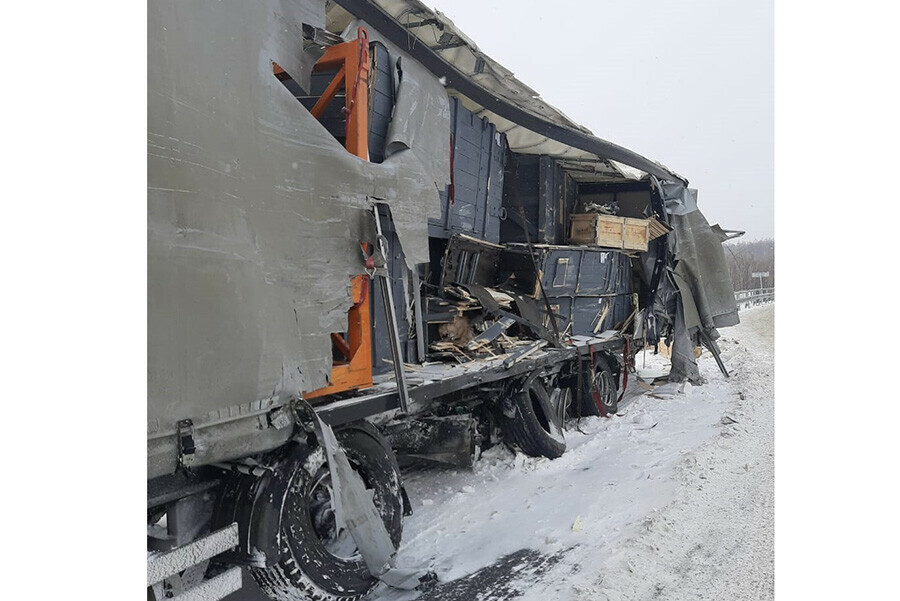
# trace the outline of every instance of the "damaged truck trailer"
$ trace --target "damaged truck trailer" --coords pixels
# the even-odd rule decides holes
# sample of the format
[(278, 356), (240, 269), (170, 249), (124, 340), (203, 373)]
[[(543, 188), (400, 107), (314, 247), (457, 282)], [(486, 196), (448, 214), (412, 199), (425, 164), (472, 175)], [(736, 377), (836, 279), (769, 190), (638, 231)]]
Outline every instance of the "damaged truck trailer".
[(475, 46), (451, 21), (415, 0), (268, 0), (264, 2), (151, 0), (148, 15), (148, 590), (150, 598), (218, 599), (239, 588), (244, 567), (271, 599), (358, 599), (381, 581), (400, 588), (423, 588), (434, 576), (393, 565), (405, 515), (411, 511), (398, 463), (414, 458), (470, 466), (489, 445), (510, 444), (528, 455), (555, 458), (565, 453), (567, 419), (615, 413), (636, 351), (665, 337), (673, 347), (671, 380), (700, 381), (693, 349), (702, 344), (716, 355), (717, 328), (737, 324), (737, 311), (722, 250), (722, 229), (707, 224), (685, 179), (651, 160), (598, 138), (563, 115)]

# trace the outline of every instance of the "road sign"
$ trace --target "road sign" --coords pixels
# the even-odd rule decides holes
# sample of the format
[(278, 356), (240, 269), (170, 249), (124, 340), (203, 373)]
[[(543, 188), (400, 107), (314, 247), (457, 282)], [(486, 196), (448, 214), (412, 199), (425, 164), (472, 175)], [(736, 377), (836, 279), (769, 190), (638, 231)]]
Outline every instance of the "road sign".
[(767, 272), (753, 272), (755, 273), (751, 273), (752, 277), (769, 277), (771, 273)]

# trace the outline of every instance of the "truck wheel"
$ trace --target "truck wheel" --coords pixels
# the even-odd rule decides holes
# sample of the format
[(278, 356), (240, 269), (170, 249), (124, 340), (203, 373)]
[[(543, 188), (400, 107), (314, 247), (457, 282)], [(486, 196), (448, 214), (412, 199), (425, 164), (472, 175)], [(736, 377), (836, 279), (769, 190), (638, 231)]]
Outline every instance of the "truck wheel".
[(602, 412), (596, 403), (593, 393), (594, 388), (598, 393), (601, 404), (606, 414), (614, 414), (618, 411), (617, 398), (617, 377), (611, 368), (609, 359), (601, 355), (596, 357), (594, 361), (594, 368), (583, 381), (580, 407), (582, 416), (601, 416)]
[[(277, 601), (344, 601), (361, 599), (379, 582), (369, 572), (348, 531), (335, 532), (335, 521), (331, 501), (331, 476), (321, 447), (307, 448), (300, 446), (290, 459), (294, 467), (282, 512), (281, 543), (282, 558), (270, 568), (251, 568), (251, 573), (264, 592)], [(400, 544), (403, 509), (399, 470), (391, 449), (374, 427), (366, 423), (339, 430), (336, 435), (352, 466), (373, 493), (374, 501), (396, 549)]]
[(543, 456), (552, 459), (559, 457), (564, 453), (566, 446), (562, 426), (567, 394), (562, 394), (562, 389), (554, 389), (554, 394), (549, 394), (540, 379), (533, 379), (520, 391), (504, 402), (502, 423), (504, 434), (514, 442), (526, 454), (533, 457)]

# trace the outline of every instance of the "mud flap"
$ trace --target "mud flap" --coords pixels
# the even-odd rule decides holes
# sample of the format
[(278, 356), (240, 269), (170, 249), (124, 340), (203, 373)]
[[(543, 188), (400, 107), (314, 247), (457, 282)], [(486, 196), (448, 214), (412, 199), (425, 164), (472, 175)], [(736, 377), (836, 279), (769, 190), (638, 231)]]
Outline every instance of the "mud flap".
[(371, 492), (367, 490), (361, 477), (353, 470), (345, 453), (339, 444), (331, 427), (322, 421), (310, 406), (303, 401), (297, 401), (297, 409), (312, 416), (312, 425), (319, 442), (323, 447), (331, 475), (331, 480), (334, 493), (332, 497), (337, 528), (346, 528), (350, 533), (370, 573), (388, 586), (408, 590), (427, 587), (437, 579), (434, 573), (425, 570), (397, 568), (393, 565), (395, 552), (391, 538), (375, 506)]

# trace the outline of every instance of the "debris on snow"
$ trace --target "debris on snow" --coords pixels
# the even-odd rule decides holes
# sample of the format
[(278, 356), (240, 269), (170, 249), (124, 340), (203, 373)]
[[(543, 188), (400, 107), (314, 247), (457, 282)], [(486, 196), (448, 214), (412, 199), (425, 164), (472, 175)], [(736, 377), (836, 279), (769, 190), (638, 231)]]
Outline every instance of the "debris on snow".
[[(704, 386), (687, 388), (662, 403), (649, 397), (632, 378), (619, 416), (581, 418), (580, 429), (566, 430), (567, 452), (556, 460), (527, 457), (499, 444), (487, 450), (471, 470), (431, 465), (404, 474), (404, 483), (417, 511), (404, 521), (404, 541), (397, 556), (402, 565), (429, 562), (443, 583), (418, 601), (459, 599), (540, 601), (551, 597), (576, 600), (649, 598), (658, 587), (673, 601), (697, 597), (683, 582), (700, 580), (708, 591), (726, 591), (709, 598), (745, 598), (733, 592), (752, 581), (769, 587), (771, 548), (763, 545), (761, 553), (723, 557), (729, 547), (740, 551), (766, 533), (768, 526), (754, 526), (749, 538), (746, 511), (756, 511), (754, 503), (710, 511), (736, 495), (750, 494), (746, 484), (766, 475), (772, 460), (771, 454), (747, 454), (748, 433), (759, 419), (771, 419), (770, 413), (754, 416), (750, 408), (771, 394), (770, 339), (772, 305), (742, 313), (742, 323), (731, 331), (742, 340), (729, 361), (729, 369), (746, 366), (726, 381), (710, 356), (700, 360), (701, 374), (708, 380)], [(406, 601), (414, 598), (379, 588), (372, 601)], [(755, 573), (754, 577), (726, 579), (721, 565)], [(668, 363), (664, 357), (647, 354), (647, 367)], [(467, 486), (478, 494), (453, 494)], [(713, 533), (724, 541), (705, 541)], [(529, 566), (512, 572), (513, 567), (523, 563)], [(736, 564), (738, 557), (747, 565), (744, 569)], [(529, 558), (507, 562), (506, 557)], [(416, 499), (441, 500), (427, 503)]]

